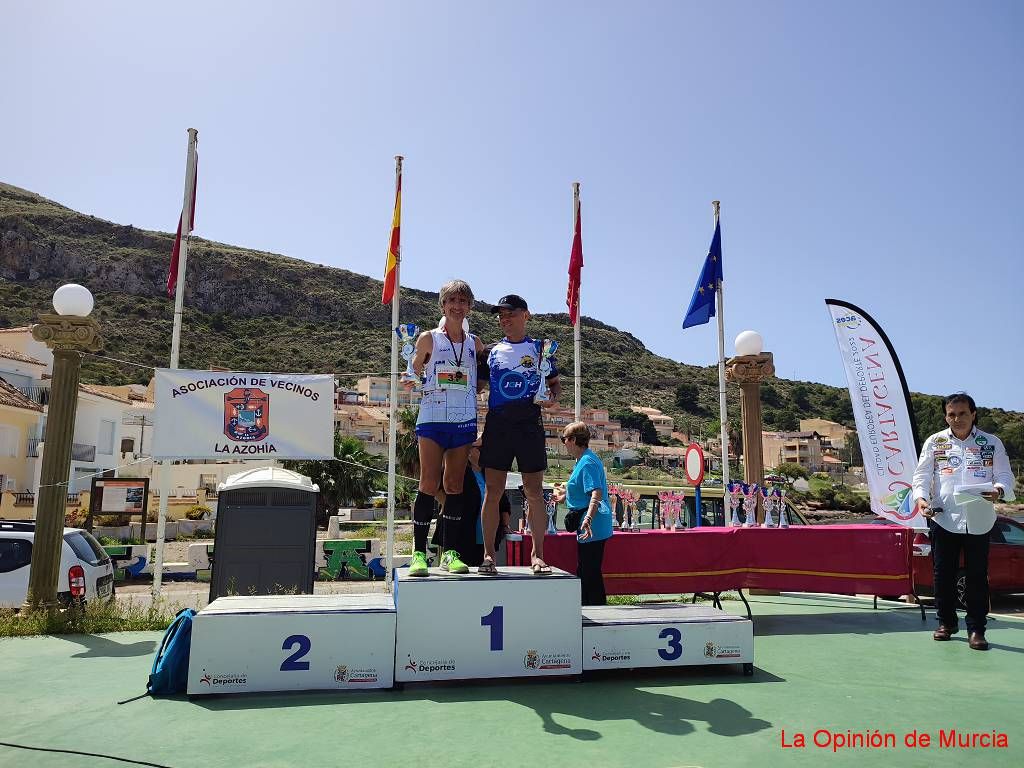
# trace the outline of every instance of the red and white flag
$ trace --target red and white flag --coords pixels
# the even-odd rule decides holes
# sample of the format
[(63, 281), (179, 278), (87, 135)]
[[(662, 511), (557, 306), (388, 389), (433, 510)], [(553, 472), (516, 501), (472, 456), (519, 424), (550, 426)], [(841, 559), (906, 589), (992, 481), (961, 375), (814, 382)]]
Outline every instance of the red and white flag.
[(578, 320), (581, 279), (581, 270), (584, 265), (581, 232), (581, 206), (577, 201), (575, 228), (568, 271), (569, 277), (566, 302), (569, 312), (570, 323), (575, 326)]
[[(175, 237), (166, 288), (168, 297), (174, 297), (176, 288), (180, 259), (180, 251), (182, 232), (182, 216), (180, 215)], [(193, 183), (191, 202), (191, 210), (189, 231), (186, 235), (190, 234), (194, 228), (195, 218), (195, 210), (196, 190), (198, 170), (198, 158), (196, 158), (196, 166)]]

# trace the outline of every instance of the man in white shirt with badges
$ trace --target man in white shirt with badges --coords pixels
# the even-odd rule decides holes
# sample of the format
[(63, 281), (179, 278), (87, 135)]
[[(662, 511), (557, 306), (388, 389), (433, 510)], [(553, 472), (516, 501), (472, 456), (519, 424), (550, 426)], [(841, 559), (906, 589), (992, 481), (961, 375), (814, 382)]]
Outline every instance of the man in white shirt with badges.
[(490, 347), (487, 359), (489, 374), (488, 412), (485, 423), (480, 454), (480, 464), (484, 468), (486, 488), (483, 509), (483, 542), (486, 553), (477, 573), (492, 575), (497, 573), (494, 562), (499, 500), (505, 490), (506, 478), (514, 460), (522, 476), (524, 493), (528, 503), (532, 536), (531, 570), (538, 576), (550, 574), (552, 569), (544, 562), (543, 549), (547, 520), (546, 506), (543, 496), (543, 475), (547, 465), (545, 438), (540, 407), (535, 400), (543, 378), (550, 395), (544, 406), (555, 404), (561, 390), (554, 359), (542, 360), (542, 342), (526, 335), (526, 324), (530, 316), (526, 301), (520, 296), (512, 294), (502, 297), (492, 309), (504, 334), (504, 338)]
[(934, 590), (938, 627), (932, 635), (936, 641), (945, 641), (958, 631), (956, 595), (956, 577), (962, 550), (966, 569), (966, 622), (970, 649), (988, 650), (985, 632), (989, 602), (988, 583), (989, 533), (996, 519), (992, 501), (1013, 501), (1015, 483), (1005, 448), (999, 438), (976, 428), (976, 404), (967, 393), (958, 393), (944, 398), (943, 405), (948, 429), (932, 435), (925, 441), (913, 480), (913, 494), (919, 512), (929, 520), (934, 568)]

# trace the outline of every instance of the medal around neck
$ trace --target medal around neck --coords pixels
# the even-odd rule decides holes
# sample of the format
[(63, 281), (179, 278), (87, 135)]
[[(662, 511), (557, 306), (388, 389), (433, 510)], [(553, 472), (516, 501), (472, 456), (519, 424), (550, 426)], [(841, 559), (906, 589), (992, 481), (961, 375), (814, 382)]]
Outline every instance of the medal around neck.
[(412, 383), (415, 388), (419, 388), (420, 382), (413, 369), (412, 362), (415, 350), (415, 341), (420, 331), (417, 325), (410, 323), (398, 325), (394, 330), (402, 346), (401, 353), (402, 358), (406, 360), (407, 364), (406, 370), (400, 376), (400, 383)]
[(539, 363), (538, 368), (540, 376), (540, 381), (537, 393), (534, 398), (534, 402), (547, 402), (551, 400), (550, 391), (545, 380), (551, 373), (553, 369), (553, 364), (552, 360), (558, 348), (558, 342), (552, 339), (543, 339), (536, 342)]

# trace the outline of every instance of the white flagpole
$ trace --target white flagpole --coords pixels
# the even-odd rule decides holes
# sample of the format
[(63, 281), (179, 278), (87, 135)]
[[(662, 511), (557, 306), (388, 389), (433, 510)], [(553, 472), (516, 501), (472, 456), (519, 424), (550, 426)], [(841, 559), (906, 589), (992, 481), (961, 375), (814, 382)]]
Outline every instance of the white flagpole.
[[(574, 328), (574, 364), (575, 386), (574, 411), (574, 420), (578, 422), (581, 418), (581, 328), (582, 323), (581, 300), (582, 274), (578, 288), (577, 316)], [(580, 182), (573, 182), (573, 237), (574, 239), (579, 216), (579, 194)]]
[[(717, 309), (719, 364), (720, 425), (722, 446), (722, 457), (723, 489), (727, 489), (730, 481), (728, 429), (727, 418), (727, 395), (725, 373), (724, 301), (723, 280), (719, 280), (717, 291)], [(716, 229), (719, 223), (720, 201), (712, 201), (714, 213), (714, 218)]]
[[(181, 215), (181, 231), (172, 334), (170, 368), (177, 369), (179, 364), (180, 338), (183, 308), (183, 300), (189, 237), (192, 229), (192, 214), (193, 198), (196, 170), (197, 146), (197, 130), (191, 127), (188, 131), (188, 140), (183, 209)], [(153, 574), (152, 594), (156, 599), (160, 596), (164, 555), (164, 549), (170, 480), (169, 463), (163, 459), (160, 463), (160, 494)], [(145, 537), (146, 521), (142, 522), (143, 537)]]
[[(395, 276), (395, 289), (391, 304), (392, 309), (390, 334), (391, 340), (391, 364), (388, 457), (388, 496), (385, 565), (386, 569), (385, 584), (388, 591), (392, 591), (392, 583), (395, 507), (397, 440), (398, 355), (398, 339), (394, 329), (399, 325), (400, 281), (401, 245), (396, 255)], [(403, 156), (396, 156), (396, 201), (401, 202), (398, 193), (402, 171)]]

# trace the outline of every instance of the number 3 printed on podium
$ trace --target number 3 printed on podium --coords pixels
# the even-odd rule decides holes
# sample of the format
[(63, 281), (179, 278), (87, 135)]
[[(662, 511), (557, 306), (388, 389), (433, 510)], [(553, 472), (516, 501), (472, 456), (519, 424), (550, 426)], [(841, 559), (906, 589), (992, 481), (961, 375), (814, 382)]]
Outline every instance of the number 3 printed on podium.
[(658, 649), (658, 654), (663, 660), (670, 661), (676, 660), (682, 655), (683, 649), (680, 642), (681, 638), (681, 633), (678, 629), (671, 627), (663, 628), (659, 635), (659, 639), (667, 639), (668, 648)]
[(490, 613), (481, 617), (480, 622), (481, 626), (488, 626), (490, 629), (490, 651), (503, 651), (503, 606), (493, 606)]
[(293, 635), (286, 638), (282, 645), (282, 650), (288, 650), (297, 645), (298, 647), (294, 653), (283, 661), (280, 667), (280, 671), (308, 671), (311, 664), (307, 661), (298, 661), (310, 651), (311, 647), (311, 642), (308, 636), (302, 635)]

